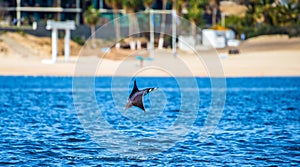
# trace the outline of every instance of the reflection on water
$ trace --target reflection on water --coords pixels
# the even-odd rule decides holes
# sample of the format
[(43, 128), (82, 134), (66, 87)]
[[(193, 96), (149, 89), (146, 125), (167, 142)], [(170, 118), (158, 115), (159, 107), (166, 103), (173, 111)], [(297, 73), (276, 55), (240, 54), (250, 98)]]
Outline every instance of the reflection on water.
[[(268, 166), (275, 165), (284, 166), (285, 164), (296, 165), (300, 164), (300, 128), (300, 102), (300, 78), (233, 78), (227, 79), (227, 98), (222, 118), (214, 132), (208, 139), (202, 142), (198, 140), (207, 115), (211, 101), (210, 83), (208, 78), (197, 78), (199, 99), (197, 117), (185, 135), (185, 126), (176, 126), (175, 122), (181, 113), (181, 94), (176, 87), (172, 86), (173, 80), (169, 78), (154, 78), (152, 84), (159, 83), (159, 91), (149, 95), (146, 100), (149, 111), (145, 114), (136, 108), (125, 111), (119, 109), (111, 89), (111, 78), (96, 78), (94, 90), (88, 90), (83, 86), (80, 93), (72, 95), (72, 78), (40, 77), (0, 77), (0, 130), (1, 134), (0, 143), (0, 165), (58, 165), (118, 165), (126, 164), (131, 165), (138, 164), (142, 166), (159, 164), (198, 165), (228, 166), (239, 165), (259, 165)], [(115, 91), (128, 96), (131, 87), (114, 87)], [(187, 95), (193, 93), (193, 89), (185, 88), (181, 90)], [(81, 103), (74, 105), (73, 100), (76, 96), (81, 98)], [(148, 87), (142, 78), (139, 82), (141, 88)], [(84, 94), (95, 90), (94, 97)], [(185, 120), (191, 119), (188, 114), (184, 114)], [(96, 105), (92, 105), (93, 98), (97, 100)], [(156, 100), (163, 95), (164, 101)], [(174, 134), (185, 138), (179, 140)], [(83, 110), (77, 112), (74, 107)], [(85, 111), (93, 111), (87, 115)], [(122, 155), (117, 152), (123, 150)], [(159, 108), (164, 108), (163, 112)], [(195, 105), (191, 103), (186, 105)]]

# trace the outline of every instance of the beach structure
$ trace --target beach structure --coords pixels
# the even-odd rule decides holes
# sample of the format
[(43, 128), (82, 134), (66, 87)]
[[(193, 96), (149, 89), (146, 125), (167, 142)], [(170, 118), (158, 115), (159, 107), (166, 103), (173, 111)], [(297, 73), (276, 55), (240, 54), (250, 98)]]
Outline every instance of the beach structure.
[(202, 37), (198, 34), (197, 33), (196, 37), (192, 36), (193, 35), (189, 35), (183, 36), (185, 35), (180, 35), (178, 38), (178, 47), (180, 50), (187, 51), (191, 51), (195, 49), (196, 49), (197, 46), (199, 46), (201, 38)]
[(233, 30), (225, 28), (213, 28), (215, 27), (208, 29), (203, 29), (202, 32), (202, 44), (205, 46), (211, 46), (214, 48), (223, 48), (227, 46), (228, 46), (228, 42), (229, 41), (230, 41), (229, 44), (233, 42), (231, 41), (233, 40), (235, 40), (235, 34)]
[(154, 56), (154, 22), (154, 14), (171, 14), (172, 18), (172, 24), (171, 22), (172, 32), (171, 31), (172, 38), (172, 48), (173, 56), (176, 56), (177, 52), (176, 41), (177, 34), (176, 31), (177, 21), (178, 17), (176, 13), (176, 10), (163, 10), (165, 11), (159, 10), (154, 10), (150, 9), (149, 12), (149, 20), (150, 20), (149, 24), (150, 36), (150, 40), (148, 49), (150, 50), (150, 57), (153, 58)]
[(66, 63), (69, 59), (70, 53), (70, 39), (71, 37), (70, 32), (71, 30), (75, 30), (75, 23), (74, 21), (70, 21), (60, 22), (52, 20), (48, 20), (47, 23), (46, 29), (52, 31), (51, 35), (52, 41), (52, 63), (55, 63), (57, 59), (57, 46), (58, 30), (65, 30), (64, 47), (64, 53)]
[(34, 0), (36, 1), (28, 0), (17, 0), (13, 1), (7, 0), (3, 0), (3, 7), (0, 7), (0, 9), (9, 12), (12, 17), (13, 21), (16, 26), (20, 27), (24, 21), (29, 22), (42, 20), (52, 18), (50, 19), (59, 20), (65, 20), (74, 19), (77, 25), (78, 24), (80, 23), (81, 15), (83, 9), (82, 9), (80, 0), (73, 0), (68, 2), (60, 0)]

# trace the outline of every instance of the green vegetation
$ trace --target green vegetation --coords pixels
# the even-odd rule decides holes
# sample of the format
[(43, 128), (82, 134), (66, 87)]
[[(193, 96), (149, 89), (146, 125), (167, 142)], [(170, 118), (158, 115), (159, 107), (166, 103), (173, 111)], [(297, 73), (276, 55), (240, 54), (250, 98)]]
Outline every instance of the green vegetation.
[(0, 35), (2, 35), (8, 32), (5, 30), (0, 30)]
[[(239, 1), (239, 4), (247, 6), (247, 12), (242, 16), (236, 16), (234, 15), (226, 16), (225, 27), (233, 29), (237, 35), (244, 34), (248, 38), (260, 35), (273, 34), (287, 34), (291, 37), (296, 36), (300, 36), (300, 3), (296, 0), (287, 0), (287, 3), (276, 0), (252, 0), (248, 1)], [(177, 9), (177, 14), (184, 17), (189, 20), (192, 24), (201, 28), (211, 26), (211, 25), (204, 22), (207, 20), (209, 14), (212, 19), (212, 25), (217, 25), (215, 21), (220, 21), (217, 24), (221, 24), (220, 14), (217, 11), (220, 5), (220, 0), (163, 0), (163, 8), (165, 9), (167, 3), (172, 3), (172, 8)], [(138, 27), (137, 23), (138, 19), (134, 13), (145, 8), (147, 12), (155, 0), (105, 0), (106, 4), (113, 9), (114, 18), (118, 18), (120, 14), (118, 10), (123, 9), (128, 14), (129, 24), (129, 34), (133, 34), (138, 31)], [(98, 22), (100, 13), (96, 9), (89, 7), (84, 16), (86, 24), (90, 25), (92, 30)], [(114, 22), (115, 26), (116, 38), (117, 41), (121, 40), (120, 31), (120, 24), (116, 19)], [(192, 32), (194, 37), (196, 33), (196, 26), (190, 26), (187, 31)], [(162, 14), (162, 19), (161, 30), (163, 31), (165, 26), (165, 16)], [(163, 33), (159, 37), (163, 38)], [(180, 13), (184, 11), (186, 13)]]
[(139, 32), (139, 27), (137, 17), (135, 13), (136, 12), (138, 11), (141, 6), (143, 6), (143, 2), (139, 0), (123, 0), (123, 7), (125, 11), (128, 15), (129, 23), (129, 32), (130, 40), (133, 41), (133, 37), (137, 35), (138, 34), (134, 35), (135, 33)]
[(143, 0), (143, 3), (146, 10), (149, 11), (151, 6), (154, 2), (154, 0)]
[(276, 3), (275, 1), (269, 1), (265, 0), (260, 1), (252, 0), (250, 4), (247, 7), (248, 9), (244, 17), (230, 16), (226, 18), (226, 27), (232, 28), (239, 34), (244, 33), (248, 37), (252, 37), (260, 35), (273, 34), (286, 34), (291, 37), (296, 36), (300, 36), (300, 4), (290, 0), (287, 4)]
[(85, 41), (84, 39), (77, 36), (76, 36), (72, 38), (73, 41), (82, 46), (84, 45)]
[(119, 15), (118, 10), (121, 8), (122, 4), (122, 0), (105, 0), (105, 2), (108, 6), (112, 8), (113, 12), (114, 21), (115, 29), (116, 39), (117, 43), (116, 46), (119, 47), (119, 40), (121, 39), (120, 32), (120, 24), (118, 19)]
[(99, 11), (92, 6), (88, 7), (88, 8), (84, 14), (84, 19), (85, 23), (89, 25), (91, 29), (91, 35), (93, 41), (95, 38), (95, 28), (98, 22), (99, 22), (99, 18), (100, 14)]
[(27, 34), (23, 29), (19, 28), (18, 28), (16, 32), (20, 34), (24, 37), (28, 36), (27, 35)]

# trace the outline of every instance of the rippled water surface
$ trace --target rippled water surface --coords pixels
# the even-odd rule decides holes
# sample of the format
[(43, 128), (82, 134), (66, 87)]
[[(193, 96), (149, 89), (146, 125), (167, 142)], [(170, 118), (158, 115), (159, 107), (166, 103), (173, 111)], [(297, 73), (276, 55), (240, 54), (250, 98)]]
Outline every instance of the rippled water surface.
[[(139, 87), (158, 86), (158, 90), (146, 96), (145, 101), (147, 110), (146, 114), (136, 108), (125, 111), (121, 109), (131, 88), (120, 85), (116, 84), (112, 87), (112, 78), (101, 77), (95, 79), (95, 89), (89, 90), (85, 88), (76, 92), (72, 92), (72, 77), (0, 77), (0, 165), (30, 166), (55, 165), (69, 166), (116, 165), (127, 165), (150, 166), (155, 165), (234, 166), (300, 166), (300, 77), (286, 78), (227, 78), (226, 97), (224, 109), (220, 120), (212, 135), (203, 141), (198, 140), (210, 109), (212, 93), (210, 80), (206, 78), (197, 78), (198, 90), (193, 87), (181, 87), (175, 84), (176, 80), (172, 78), (137, 78)], [(194, 117), (188, 112), (181, 117), (182, 111), (189, 111), (188, 107), (180, 108), (185, 105), (198, 108)], [(179, 122), (177, 128), (171, 128), (180, 117), (186, 122)], [(198, 104), (193, 104), (194, 95), (195, 91), (199, 97)], [(80, 104), (74, 104), (74, 98), (80, 93)], [(191, 123), (188, 129), (181, 129), (181, 123)], [(94, 98), (88, 95), (84, 96), (87, 91), (94, 91)], [(96, 99), (96, 106), (91, 105), (92, 98)], [(117, 78), (119, 82), (129, 80), (125, 78)], [(182, 101), (181, 97), (185, 97), (188, 101)], [(182, 92), (186, 93), (186, 97)]]

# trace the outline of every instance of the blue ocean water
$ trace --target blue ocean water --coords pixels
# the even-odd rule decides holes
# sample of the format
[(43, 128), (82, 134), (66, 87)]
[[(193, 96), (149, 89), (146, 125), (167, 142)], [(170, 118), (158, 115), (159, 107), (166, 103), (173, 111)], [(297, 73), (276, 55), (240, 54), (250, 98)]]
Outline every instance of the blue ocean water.
[[(81, 116), (74, 103), (74, 93), (72, 87), (72, 77), (0, 77), (0, 165), (25, 166), (40, 166), (44, 165), (63, 166), (131, 165), (144, 166), (151, 166), (155, 165), (164, 166), (180, 165), (185, 166), (300, 166), (300, 77), (242, 78), (227, 78), (225, 107), (220, 120), (212, 135), (203, 141), (198, 140), (208, 114), (212, 95), (210, 78), (197, 78), (199, 101), (197, 114), (188, 132), (184, 137), (177, 140), (171, 138), (168, 129), (180, 116), (180, 106), (182, 102), (180, 91), (196, 91), (192, 88), (183, 88), (179, 91), (174, 86), (175, 78), (137, 78), (139, 87), (145, 87), (149, 85), (158, 86), (161, 91), (155, 92), (145, 98), (147, 113), (134, 108), (124, 113), (116, 108), (118, 101), (115, 101), (113, 91), (120, 92), (127, 97), (131, 88), (116, 85), (112, 89), (112, 78), (108, 77), (95, 78), (95, 97), (98, 109), (103, 112), (98, 113), (87, 105), (84, 109), (94, 114)], [(166, 99), (162, 112), (155, 113), (156, 110), (150, 110), (150, 99), (153, 95), (154, 99)], [(143, 155), (143, 150), (139, 150), (139, 146), (144, 143), (153, 143), (152, 148), (154, 153)], [(95, 128), (91, 130), (87, 126), (89, 122), (84, 122), (83, 118), (87, 120), (98, 120), (99, 113), (106, 120), (105, 124), (99, 122), (100, 126), (92, 122), (90, 126)], [(121, 133), (120, 140), (116, 140), (114, 132), (105, 132), (106, 124)], [(150, 141), (143, 140), (143, 138), (156, 135), (165, 136), (164, 140), (154, 139)], [(122, 137), (136, 140), (139, 144), (135, 146), (122, 141)], [(126, 149), (140, 152), (129, 156), (117, 152)], [(83, 104), (87, 104), (92, 100), (88, 97), (82, 99)], [(174, 143), (167, 148), (165, 147), (166, 143)], [(116, 78), (121, 81), (129, 78)], [(192, 102), (193, 96), (186, 100)], [(152, 103), (160, 103), (159, 100)], [(134, 117), (129, 113), (134, 113)], [(97, 131), (98, 127), (102, 131)]]

